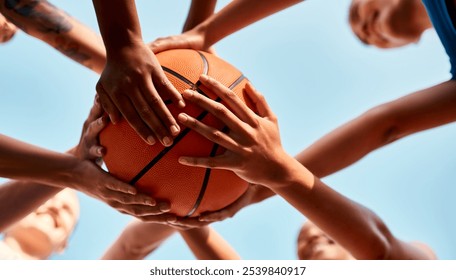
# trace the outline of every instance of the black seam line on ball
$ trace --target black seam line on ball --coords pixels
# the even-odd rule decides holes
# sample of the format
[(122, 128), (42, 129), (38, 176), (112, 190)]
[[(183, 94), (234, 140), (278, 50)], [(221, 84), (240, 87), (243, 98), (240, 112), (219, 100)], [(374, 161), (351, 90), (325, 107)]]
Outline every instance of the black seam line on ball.
[[(192, 130), (187, 128), (175, 138), (172, 145), (164, 149), (143, 168), (129, 183), (132, 185), (136, 184), (153, 166), (157, 163), (176, 145)], [(211, 169), (207, 168), (205, 173), (205, 177), (201, 188), (200, 193), (194, 206), (190, 212), (186, 215), (187, 217), (191, 215), (196, 211), (200, 204), (204, 196), (211, 173)], [(244, 80), (245, 76), (241, 74), (241, 76), (232, 83), (229, 87), (231, 90)], [(195, 118), (201, 121), (208, 113), (206, 110)], [(182, 77), (184, 82), (191, 85), (193, 83), (181, 75), (176, 72), (178, 78)], [(199, 87), (199, 82), (194, 86), (200, 94), (207, 96)], [(218, 148), (218, 145), (214, 145), (212, 150), (214, 153), (215, 154)], [(221, 99), (218, 97), (215, 101), (220, 103)]]
[[(209, 181), (212, 169), (210, 168), (206, 168), (205, 174), (200, 192), (196, 201), (193, 207), (185, 217), (189, 217), (197, 210), (201, 203), (206, 191)], [(210, 157), (214, 157), (216, 154), (219, 147), (220, 147), (219, 144), (214, 144), (212, 149), (210, 153)], [(226, 125), (221, 131), (225, 133), (228, 132), (228, 128)]]
[[(160, 151), (160, 153), (153, 158), (142, 170), (138, 172), (136, 176), (129, 182), (132, 185), (136, 184), (158, 161), (162, 158), (176, 145), (192, 130), (188, 128), (185, 128), (174, 140), (172, 145), (164, 148), (164, 149)], [(196, 117), (197, 120), (201, 121), (208, 113), (209, 112), (205, 111)], [(219, 102), (219, 99), (215, 101)]]
[[(162, 66), (162, 69), (172, 75), (189, 85), (192, 89), (198, 89), (198, 83), (199, 81), (195, 84), (180, 74), (171, 69), (164, 66)], [(197, 53), (199, 54), (203, 62), (203, 69), (202, 73), (206, 75), (208, 74), (208, 70), (209, 66), (207, 59), (202, 53), (198, 51)], [(172, 100), (166, 100), (164, 101), (165, 105), (168, 105), (172, 103)]]
[[(211, 173), (212, 168), (206, 168), (204, 177), (201, 188), (200, 187), (200, 192), (196, 200), (194, 205), (189, 212), (185, 217), (189, 217), (197, 210), (201, 203), (204, 197), (209, 181)], [(244, 75), (240, 74), (242, 75), (232, 83), (229, 87), (230, 91), (231, 90), (233, 89), (245, 79)], [(219, 146), (218, 144), (214, 144), (214, 145), (210, 154), (210, 158), (215, 156)], [(226, 133), (228, 131), (228, 127), (226, 125), (222, 130), (222, 132)], [(218, 97), (216, 101), (219, 102), (221, 101), (219, 97)], [(199, 86), (201, 83), (198, 81), (196, 85)], [(200, 90), (198, 87), (198, 92), (200, 92)], [(205, 94), (202, 92), (201, 90), (202, 94)]]
[(209, 66), (208, 61), (204, 54), (198, 51), (198, 53), (200, 56), (203, 62), (204, 68), (203, 67), (203, 72), (206, 76), (208, 74)]
[[(188, 128), (185, 128), (174, 140), (172, 145), (164, 149), (147, 164), (142, 170), (138, 172), (136, 176), (132, 178), (129, 182), (132, 185), (136, 184), (160, 159), (164, 156), (176, 145), (192, 130)], [(242, 74), (240, 78), (239, 78), (233, 83), (228, 88), (232, 89), (242, 81), (245, 78)], [(196, 117), (196, 119), (201, 121), (208, 113), (209, 112), (205, 111)], [(198, 91), (206, 96), (208, 96), (200, 89), (198, 89)], [(219, 102), (222, 100), (218, 97), (218, 98), (214, 101)]]

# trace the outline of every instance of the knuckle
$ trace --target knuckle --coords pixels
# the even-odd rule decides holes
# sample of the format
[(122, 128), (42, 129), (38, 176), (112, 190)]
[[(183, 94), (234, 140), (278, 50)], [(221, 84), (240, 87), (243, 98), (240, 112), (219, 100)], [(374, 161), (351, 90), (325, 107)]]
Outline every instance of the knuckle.
[(206, 162), (206, 165), (211, 168), (214, 168), (216, 165), (216, 163), (214, 159), (212, 158), (208, 158)]
[(171, 85), (171, 83), (166, 77), (162, 77), (160, 80), (160, 85), (164, 87), (167, 87)]
[(225, 91), (224, 94), (227, 99), (229, 99), (234, 100), (238, 98), (236, 94), (237, 93), (232, 92), (234, 91), (228, 90), (230, 91)]
[(148, 106), (142, 106), (138, 109), (138, 113), (141, 115), (149, 116), (151, 113), (151, 108)]
[(192, 118), (188, 118), (186, 122), (186, 125), (191, 128), (195, 128), (197, 127), (197, 123), (196, 120)]
[(221, 104), (217, 104), (214, 108), (214, 114), (218, 115), (216, 116), (222, 117), (228, 114), (227, 113), (227, 112), (225, 107)]
[(211, 135), (211, 139), (214, 140), (218, 140), (222, 139), (223, 135), (222, 137), (222, 132), (218, 130), (213, 130), (215, 131), (212, 131)]
[(261, 125), (259, 119), (255, 118), (252, 120), (252, 125), (250, 125), (254, 128), (259, 128)]
[(151, 95), (149, 99), (150, 104), (154, 106), (156, 106), (161, 103), (161, 99), (157, 96), (155, 95)]

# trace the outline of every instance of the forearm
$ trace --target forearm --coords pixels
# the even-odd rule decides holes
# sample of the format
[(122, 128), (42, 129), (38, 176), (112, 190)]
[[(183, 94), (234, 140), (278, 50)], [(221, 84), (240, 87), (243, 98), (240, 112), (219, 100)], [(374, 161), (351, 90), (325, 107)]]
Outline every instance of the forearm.
[[(36, 209), (63, 189), (62, 188), (33, 182), (31, 181), (16, 181), (12, 180), (5, 183), (0, 186), (0, 232), (2, 232), (10, 225), (18, 221)], [(74, 155), (74, 148), (66, 152)]]
[(59, 153), (40, 148), (14, 139), (0, 134), (0, 177), (9, 178), (19, 180), (32, 181), (51, 185), (60, 188), (64, 186), (74, 187), (74, 180), (78, 175), (73, 173), (77, 168), (79, 161), (76, 157), (68, 154)]
[(395, 100), (378, 106), (372, 109), (323, 137), (296, 156), (297, 160), (319, 178), (329, 175), (354, 163), (372, 151), (408, 135), (456, 121), (456, 94), (456, 81), (448, 81), (443, 83), (405, 96)]
[(142, 37), (140, 23), (137, 15), (135, 1), (133, 0), (93, 0), (94, 7), (96, 13), (101, 34), (106, 48), (108, 58), (109, 57), (115, 54), (119, 49), (130, 46), (133, 44), (142, 43)]
[(330, 175), (356, 162), (372, 151), (386, 144), (387, 140), (387, 132), (391, 124), (366, 113), (329, 133), (295, 156), (298, 161), (309, 169), (316, 176), (320, 178)]
[(189, 30), (193, 28), (205, 20), (214, 13), (215, 7), (218, 0), (192, 0), (188, 15), (182, 31), (184, 32)]
[(128, 224), (127, 226), (118, 238), (103, 255), (101, 259), (110, 260), (138, 260), (143, 259), (152, 252), (165, 240), (173, 234), (176, 230), (166, 225), (151, 223), (146, 223), (135, 220)]
[(102, 72), (105, 62), (105, 50), (100, 37), (93, 30), (79, 22), (61, 10), (44, 0), (35, 1), (29, 0), (21, 1), (0, 1), (0, 11), (7, 18), (26, 33), (50, 45), (66, 56), (98, 73)]
[(3, 232), (6, 228), (29, 214), (56, 194), (62, 189), (27, 181), (10, 181), (0, 185), (0, 232)]
[(208, 226), (200, 228), (196, 228), (188, 230), (180, 231), (181, 235), (197, 259), (202, 260), (237, 260), (241, 258), (237, 253), (223, 237), (218, 234), (215, 230)]
[(380, 219), (371, 211), (345, 197), (328, 187), (317, 178), (304, 167), (295, 160), (292, 164), (290, 159), (288, 171), (283, 180), (276, 186), (270, 185), (271, 189), (283, 198), (346, 249), (357, 259), (383, 259), (389, 257), (390, 250), (390, 245), (394, 238)]
[(266, 0), (261, 2), (250, 0), (238, 0), (233, 1), (217, 13), (208, 18), (208, 19), (197, 27), (205, 36), (205, 47), (209, 47), (216, 43), (222, 39), (239, 30), (264, 18), (298, 3), (302, 2), (304, 0)]

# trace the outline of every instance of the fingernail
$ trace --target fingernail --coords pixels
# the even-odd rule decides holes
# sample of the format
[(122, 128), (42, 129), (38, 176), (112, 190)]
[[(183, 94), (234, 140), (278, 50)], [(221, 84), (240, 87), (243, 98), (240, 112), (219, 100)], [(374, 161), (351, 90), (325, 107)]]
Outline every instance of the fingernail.
[(183, 108), (184, 107), (186, 106), (185, 102), (182, 100), (181, 99), (178, 103), (179, 107)]
[(163, 138), (163, 142), (165, 146), (170, 146), (172, 144), (172, 140), (168, 137), (167, 136)]
[(112, 123), (115, 124), (116, 124), (116, 120), (114, 119), (112, 115), (109, 115), (109, 117)]
[(181, 156), (178, 160), (179, 163), (184, 164), (188, 163), (187, 159), (182, 157)]
[(205, 81), (209, 80), (209, 77), (207, 75), (203, 74), (200, 76), (200, 80)]
[(170, 207), (168, 203), (160, 203), (159, 205), (159, 209), (162, 211), (166, 211), (170, 210)]
[(172, 125), (170, 128), (171, 132), (173, 135), (177, 135), (179, 132), (180, 131), (178, 126), (176, 125)]
[(147, 143), (148, 141), (149, 145), (154, 145), (156, 143), (154, 137), (152, 136), (148, 136), (147, 139)]
[(176, 217), (168, 217), (167, 220), (168, 223), (175, 223), (177, 221)]
[(97, 149), (97, 153), (98, 155), (102, 155), (103, 150), (104, 149), (100, 147), (100, 148)]
[(193, 95), (193, 91), (189, 89), (188, 89), (184, 91), (183, 94), (184, 97), (187, 98), (191, 97)]
[(136, 189), (130, 189), (129, 188), (128, 193), (131, 194), (135, 195), (137, 193)]
[(188, 119), (188, 117), (184, 114), (179, 114), (178, 116), (178, 120), (182, 122), (186, 122)]

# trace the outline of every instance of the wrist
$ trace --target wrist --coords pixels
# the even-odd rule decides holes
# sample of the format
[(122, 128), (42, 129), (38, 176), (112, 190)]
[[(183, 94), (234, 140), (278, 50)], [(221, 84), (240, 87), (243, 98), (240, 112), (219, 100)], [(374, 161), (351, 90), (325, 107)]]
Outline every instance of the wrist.
[[(139, 36), (135, 34), (128, 34), (120, 36), (113, 35), (114, 38), (108, 42), (105, 41), (107, 59), (114, 56), (118, 55), (124, 51), (127, 50), (144, 47), (145, 45), (140, 34)], [(127, 33), (131, 33), (128, 30)]]
[(295, 159), (287, 154), (286, 157), (283, 157), (280, 164), (277, 166), (280, 166), (279, 171), (280, 176), (275, 176), (266, 186), (273, 191), (276, 192), (280, 191), (286, 188), (297, 186), (302, 187), (306, 189), (311, 190), (314, 184), (314, 175)]
[(77, 153), (78, 149), (78, 146), (74, 146), (76, 147), (73, 147), (65, 152), (65, 153), (70, 155), (75, 156), (77, 157), (78, 151)]
[(77, 189), (76, 186), (79, 185), (79, 180), (85, 176), (81, 171), (82, 170), (81, 166), (84, 162), (73, 155), (68, 153), (67, 156), (60, 166), (56, 173), (56, 177), (55, 179), (59, 186), (63, 188), (68, 187), (72, 188)]
[(262, 185), (253, 185), (249, 187), (252, 189), (253, 194), (249, 204), (255, 204), (264, 200), (275, 195), (275, 193), (270, 189)]
[(207, 21), (204, 21), (195, 27), (194, 30), (202, 39), (203, 45), (202, 44), (202, 49), (207, 49), (213, 45), (214, 44), (215, 44), (214, 38), (211, 37), (211, 33), (209, 32), (211, 23)]

